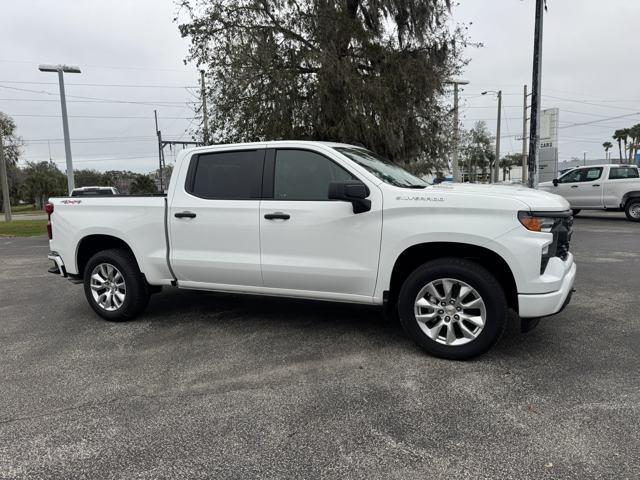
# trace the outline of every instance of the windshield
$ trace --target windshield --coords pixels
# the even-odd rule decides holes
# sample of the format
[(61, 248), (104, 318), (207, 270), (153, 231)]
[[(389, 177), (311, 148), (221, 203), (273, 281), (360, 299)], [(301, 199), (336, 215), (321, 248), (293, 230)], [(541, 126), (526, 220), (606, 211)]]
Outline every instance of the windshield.
[(367, 170), (386, 183), (399, 187), (408, 188), (425, 188), (428, 184), (424, 181), (408, 172), (399, 166), (380, 156), (370, 151), (363, 148), (351, 147), (332, 147), (336, 150)]

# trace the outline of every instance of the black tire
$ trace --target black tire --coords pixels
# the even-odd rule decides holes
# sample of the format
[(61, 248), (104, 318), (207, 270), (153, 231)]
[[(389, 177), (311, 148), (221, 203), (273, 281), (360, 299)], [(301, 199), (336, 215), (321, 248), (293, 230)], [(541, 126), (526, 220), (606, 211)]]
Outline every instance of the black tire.
[(628, 220), (634, 222), (640, 222), (640, 198), (636, 199), (632, 199), (628, 201), (625, 207), (625, 214)]
[(581, 211), (581, 209), (572, 209), (572, 214), (574, 217), (578, 215)]
[[(107, 320), (117, 322), (131, 320), (144, 311), (148, 303), (150, 294), (145, 278), (138, 268), (136, 260), (129, 251), (121, 249), (109, 249), (97, 253), (90, 258), (84, 269), (84, 287), (85, 295), (89, 304), (98, 315)], [(122, 275), (126, 289), (124, 300), (116, 310), (109, 311), (99, 305), (93, 295), (91, 285), (91, 275), (95, 267), (101, 264), (109, 264), (115, 267)]]
[[(406, 332), (416, 343), (430, 354), (447, 359), (463, 360), (472, 358), (486, 352), (500, 337), (505, 330), (508, 306), (503, 289), (494, 276), (483, 267), (474, 262), (465, 259), (453, 258), (444, 258), (425, 263), (414, 271), (405, 281), (400, 290), (398, 301), (398, 310), (402, 326)], [(415, 316), (414, 305), (419, 292), (432, 281), (445, 278), (459, 280), (476, 290), (484, 302), (486, 313), (486, 319), (482, 329), (476, 338), (462, 345), (448, 345), (440, 343), (428, 336), (421, 328)]]

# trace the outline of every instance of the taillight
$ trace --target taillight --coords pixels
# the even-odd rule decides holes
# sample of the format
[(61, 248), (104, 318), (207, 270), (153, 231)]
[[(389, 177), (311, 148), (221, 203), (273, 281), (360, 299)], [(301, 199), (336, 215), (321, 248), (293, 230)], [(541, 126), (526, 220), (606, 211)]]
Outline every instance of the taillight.
[(47, 231), (49, 240), (53, 239), (52, 238), (52, 233), (51, 214), (53, 213), (54, 209), (54, 204), (48, 202), (45, 206), (45, 212), (46, 212), (48, 216)]

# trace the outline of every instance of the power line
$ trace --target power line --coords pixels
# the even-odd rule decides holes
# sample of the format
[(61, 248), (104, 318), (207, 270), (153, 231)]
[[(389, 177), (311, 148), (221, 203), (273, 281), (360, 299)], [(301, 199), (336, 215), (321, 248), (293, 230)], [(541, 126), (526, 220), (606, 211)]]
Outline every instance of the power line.
[[(68, 118), (80, 118), (103, 119), (144, 119), (148, 120), (154, 117), (148, 116), (110, 116), (102, 115), (104, 116), (92, 115), (69, 115)], [(14, 117), (27, 117), (50, 118), (59, 118), (61, 115), (34, 114), (8, 114), (9, 116)], [(162, 119), (169, 120), (178, 120), (176, 119), (190, 120), (195, 117), (161, 117)]]
[[(86, 64), (81, 62), (83, 67), (87, 67), (105, 69), (133, 70), (150, 71), (170, 71), (183, 73), (191, 75), (195, 75), (195, 73), (180, 69), (168, 68), (163, 67), (125, 66), (98, 65), (92, 64)], [(39, 65), (40, 61), (9, 60), (5, 59), (0, 59), (0, 63), (11, 63), (24, 64)]]
[[(111, 87), (134, 88), (167, 88), (169, 89), (198, 88), (198, 86), (182, 85), (154, 85), (132, 84), (110, 84), (88, 83), (67, 83), (64, 85), (75, 86), (102, 87)], [(42, 85), (57, 85), (57, 83), (53, 82), (18, 81), (14, 81), (0, 80), (0, 83), (7, 84), (19, 84)]]
[[(151, 102), (137, 101), (123, 100), (106, 98), (96, 97), (91, 97), (75, 95), (66, 95), (67, 97), (74, 98), (89, 100), (94, 100), (106, 103), (125, 103), (140, 104), (152, 106), (156, 105), (159, 106), (170, 106), (168, 105), (156, 104)], [(51, 96), (59, 97), (58, 93), (51, 92), (43, 90), (38, 90), (26, 89), (15, 87), (11, 87), (3, 85), (0, 85), (0, 88), (2, 88), (24, 92), (40, 94), (43, 94)], [(186, 104), (190, 103), (187, 100), (185, 103)], [(190, 91), (186, 90), (188, 92)]]
[(634, 113), (616, 116), (601, 119), (588, 122), (576, 123), (560, 126), (557, 128), (562, 129), (571, 128), (579, 126), (584, 126), (593, 125), (605, 121), (618, 119), (639, 116), (640, 112), (634, 112)]
[[(101, 100), (67, 100), (67, 103), (103, 103), (130, 104), (152, 106), (159, 106), (171, 108), (183, 108), (184, 105), (192, 105), (192, 102), (182, 101), (132, 101), (99, 99)], [(0, 101), (5, 101), (10, 102), (14, 101), (21, 102), (34, 102), (55, 103), (59, 103), (59, 100), (39, 99), (2, 98), (0, 98)]]

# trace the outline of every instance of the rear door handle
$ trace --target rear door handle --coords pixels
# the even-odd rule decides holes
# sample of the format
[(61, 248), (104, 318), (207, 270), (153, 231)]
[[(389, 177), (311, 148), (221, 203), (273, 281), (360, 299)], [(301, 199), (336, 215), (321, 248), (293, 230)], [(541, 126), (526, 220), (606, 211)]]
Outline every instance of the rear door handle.
[(602, 185), (598, 184), (594, 184), (591, 186), (595, 187), (599, 187)]
[(174, 215), (177, 218), (195, 218), (196, 216), (196, 214), (192, 212), (186, 211), (182, 212), (179, 212)]
[(286, 220), (290, 219), (290, 215), (282, 212), (276, 212), (272, 213), (263, 215), (265, 219), (270, 220), (279, 219)]
[(578, 188), (578, 186), (576, 185), (572, 185), (571, 188)]

